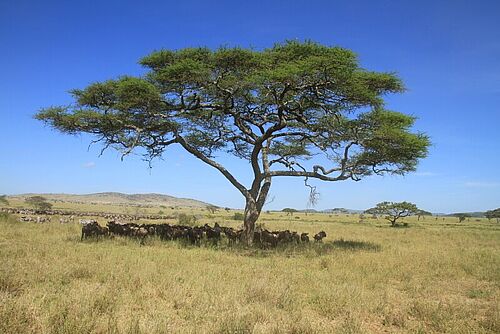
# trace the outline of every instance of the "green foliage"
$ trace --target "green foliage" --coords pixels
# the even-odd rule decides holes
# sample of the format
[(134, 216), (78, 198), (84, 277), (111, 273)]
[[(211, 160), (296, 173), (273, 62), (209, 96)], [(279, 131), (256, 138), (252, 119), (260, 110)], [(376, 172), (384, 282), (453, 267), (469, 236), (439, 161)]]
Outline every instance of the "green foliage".
[(289, 215), (293, 215), (291, 214), (298, 212), (298, 210), (291, 208), (285, 208), (281, 210), (283, 211), (281, 212), (286, 212), (288, 216)]
[(365, 213), (375, 215), (386, 215), (385, 218), (390, 221), (392, 226), (396, 226), (398, 219), (410, 216), (416, 214), (420, 211), (415, 204), (408, 202), (386, 202), (388, 201), (379, 203), (373, 208), (366, 210)]
[[(189, 48), (176, 51), (168, 50), (156, 51), (139, 62), (149, 70), (145, 77), (139, 78), (125, 76), (118, 79), (95, 83), (85, 88), (70, 91), (76, 101), (73, 105), (42, 109), (35, 117), (63, 132), (71, 133), (86, 132), (101, 136), (106, 146), (122, 147), (124, 154), (137, 147), (143, 147), (148, 158), (160, 156), (166, 146), (181, 135), (191, 146), (211, 157), (213, 151), (223, 150), (248, 160), (255, 141), (252, 126), (267, 128), (274, 126), (279, 135), (275, 137), (269, 148), (269, 154), (286, 164), (291, 160), (310, 158), (315, 147), (325, 151), (343, 151), (349, 144), (352, 153), (342, 166), (349, 167), (346, 176), (359, 177), (376, 173), (403, 173), (414, 170), (418, 160), (426, 156), (429, 140), (425, 135), (408, 132), (414, 121), (413, 117), (383, 109), (383, 95), (404, 91), (402, 83), (394, 74), (373, 72), (360, 68), (354, 52), (338, 47), (328, 47), (309, 41), (303, 42), (289, 41), (261, 51), (233, 48), (222, 48), (215, 50), (204, 48)], [(355, 116), (354, 111), (371, 109)]]
[(463, 222), (466, 219), (471, 217), (471, 215), (467, 213), (454, 213), (453, 216), (457, 217), (459, 221), (459, 223)]
[(244, 220), (244, 216), (243, 214), (239, 212), (235, 212), (233, 216), (233, 220), (242, 221)]
[(0, 195), (0, 204), (9, 205), (9, 203), (6, 197), (6, 195)]
[[(361, 68), (354, 52), (343, 48), (326, 46), (310, 41), (287, 41), (263, 50), (223, 47), (218, 49), (196, 48), (156, 51), (139, 60), (148, 72), (142, 77), (123, 76), (117, 79), (94, 83), (85, 88), (70, 91), (75, 103), (42, 109), (34, 117), (63, 133), (91, 133), (106, 148), (116, 148), (124, 156), (136, 150), (148, 161), (162, 156), (167, 147), (174, 144), (180, 145), (188, 152), (219, 171), (245, 196), (248, 208), (260, 214), (266, 200), (273, 177), (289, 176), (319, 179), (325, 181), (360, 180), (365, 176), (391, 174), (401, 175), (415, 170), (419, 160), (426, 157), (430, 141), (426, 135), (412, 130), (415, 117), (384, 109), (384, 98), (387, 94), (404, 92), (402, 81), (394, 73), (376, 72)], [(254, 178), (250, 189), (238, 181), (225, 167), (213, 160), (217, 152), (224, 152), (249, 161)], [(325, 166), (310, 164), (306, 169), (303, 161), (324, 156)], [(311, 187), (311, 200), (316, 193)], [(257, 213), (247, 217), (258, 217)]]
[(485, 217), (489, 220), (490, 220), (494, 218), (498, 221), (496, 222), (498, 222), (500, 218), (500, 208), (496, 208), (498, 209), (490, 210), (485, 212)]
[(13, 215), (6, 212), (0, 212), (0, 221), (2, 221), (10, 223), (16, 223), (16, 220), (14, 216)]
[(182, 213), (181, 212), (178, 216), (178, 224), (181, 225), (192, 226), (196, 225), (197, 220), (198, 220), (196, 216), (194, 215), (193, 215)]
[(46, 198), (42, 196), (30, 196), (32, 197), (27, 197), (25, 200), (26, 204), (27, 204), (34, 207), (35, 209), (45, 211), (45, 210), (49, 210), (52, 208), (52, 204), (47, 202)]

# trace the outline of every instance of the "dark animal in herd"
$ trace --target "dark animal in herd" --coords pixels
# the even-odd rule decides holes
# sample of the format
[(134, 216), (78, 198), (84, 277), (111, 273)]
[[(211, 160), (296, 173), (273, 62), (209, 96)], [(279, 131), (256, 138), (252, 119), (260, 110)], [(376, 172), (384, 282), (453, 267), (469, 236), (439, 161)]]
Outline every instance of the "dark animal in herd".
[(97, 221), (90, 221), (89, 223), (83, 224), (82, 229), (82, 231), (81, 240), (85, 239), (83, 238), (94, 237), (105, 236), (109, 234), (109, 230), (107, 227), (103, 227), (98, 224)]
[[(148, 236), (157, 236), (163, 240), (183, 240), (193, 244), (199, 245), (204, 238), (209, 242), (215, 245), (219, 243), (223, 234), (227, 239), (229, 244), (231, 245), (241, 241), (243, 233), (241, 229), (234, 229), (230, 227), (223, 227), (216, 223), (213, 228), (208, 224), (193, 227), (189, 226), (164, 224), (148, 224), (122, 223), (112, 220), (107, 223), (107, 227), (102, 227), (95, 221), (91, 221), (85, 222), (82, 227), (82, 239), (89, 237), (97, 237), (109, 234), (119, 236), (134, 237), (140, 239), (141, 243)], [(294, 231), (269, 231), (265, 229), (260, 229), (254, 232), (254, 243), (263, 247), (275, 247), (280, 244), (291, 243), (305, 243), (309, 242), (308, 233), (299, 234)], [(320, 242), (327, 235), (323, 230), (314, 236), (315, 241)]]
[(323, 231), (321, 231), (314, 236), (315, 241), (322, 241), (322, 239), (326, 237), (326, 233)]

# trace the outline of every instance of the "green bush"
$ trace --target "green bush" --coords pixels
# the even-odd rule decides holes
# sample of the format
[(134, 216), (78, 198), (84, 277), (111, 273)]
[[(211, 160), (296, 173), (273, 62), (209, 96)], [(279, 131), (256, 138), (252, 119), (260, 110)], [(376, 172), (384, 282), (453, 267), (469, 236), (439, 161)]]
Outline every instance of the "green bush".
[(16, 218), (12, 215), (8, 213), (4, 212), (0, 212), (0, 221), (12, 223), (16, 222)]
[(244, 219), (244, 215), (242, 213), (238, 212), (236, 212), (235, 214), (234, 212), (233, 219), (234, 220), (243, 221)]
[(189, 215), (184, 213), (180, 213), (178, 216), (178, 222), (180, 225), (184, 225), (193, 226), (195, 225), (197, 221), (197, 217), (193, 215)]

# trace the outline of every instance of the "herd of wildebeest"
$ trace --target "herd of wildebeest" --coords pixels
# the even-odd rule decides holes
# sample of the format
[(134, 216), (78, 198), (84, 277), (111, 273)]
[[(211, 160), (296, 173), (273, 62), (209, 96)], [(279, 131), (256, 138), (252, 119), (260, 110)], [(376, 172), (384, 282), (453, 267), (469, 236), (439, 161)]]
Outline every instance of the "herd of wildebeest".
[[(242, 241), (244, 230), (221, 226), (216, 222), (213, 227), (206, 224), (202, 226), (192, 226), (163, 223), (155, 224), (140, 224), (122, 221), (132, 217), (121, 215), (102, 213), (89, 214), (80, 212), (56, 211), (48, 211), (40, 212), (28, 209), (7, 209), (9, 213), (20, 214), (20, 221), (27, 222), (43, 223), (51, 221), (51, 215), (60, 214), (59, 223), (70, 223), (75, 222), (75, 216), (99, 216), (108, 220), (106, 226), (100, 226), (97, 220), (79, 219), (82, 228), (81, 239), (119, 236), (136, 238), (143, 244), (147, 237), (156, 236), (163, 240), (179, 240), (195, 245), (200, 245), (203, 240), (215, 245), (225, 238), (228, 244), (232, 245)], [(300, 233), (288, 230), (270, 231), (259, 226), (254, 233), (254, 244), (263, 247), (275, 247), (281, 244), (294, 243), (306, 243), (310, 242), (309, 233)], [(323, 230), (312, 237), (317, 243), (327, 236)]]
[[(122, 223), (114, 220), (108, 221), (106, 227), (100, 226), (98, 222), (94, 220), (80, 220), (82, 228), (81, 240), (91, 237), (98, 238), (102, 236), (121, 236), (138, 238), (142, 243), (147, 236), (157, 236), (163, 240), (182, 240), (194, 245), (200, 245), (203, 239), (215, 245), (219, 243), (224, 236), (227, 240), (229, 245), (242, 241), (243, 230), (220, 226), (217, 222), (213, 227), (207, 224), (200, 226), (172, 225), (166, 223), (158, 224), (148, 224)], [(255, 244), (265, 247), (275, 247), (280, 244), (293, 243), (305, 243), (309, 242), (309, 237), (308, 233), (298, 233), (294, 231), (285, 230), (281, 231), (268, 231), (267, 229), (257, 228), (253, 239)], [(323, 230), (313, 236), (315, 241), (319, 242), (327, 236)]]

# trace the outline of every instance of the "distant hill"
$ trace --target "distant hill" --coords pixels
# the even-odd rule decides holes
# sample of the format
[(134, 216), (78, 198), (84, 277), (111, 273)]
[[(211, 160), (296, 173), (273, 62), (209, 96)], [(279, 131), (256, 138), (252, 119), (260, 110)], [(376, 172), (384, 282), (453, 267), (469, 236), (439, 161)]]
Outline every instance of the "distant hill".
[(465, 212), (461, 213), (457, 213), (447, 214), (445, 216), (457, 217), (458, 215), (463, 214), (467, 215), (471, 217), (478, 218), (485, 217), (485, 212)]
[(364, 210), (360, 210), (341, 208), (335, 208), (333, 209), (326, 209), (321, 211), (321, 212), (328, 213), (343, 214), (341, 213), (350, 214), (359, 214), (364, 212)]
[(105, 192), (101, 193), (85, 194), (80, 195), (72, 194), (37, 194), (31, 193), (7, 196), (7, 199), (14, 199), (23, 200), (27, 197), (38, 195), (42, 196), (52, 201), (59, 201), (77, 203), (89, 203), (112, 204), (142, 205), (153, 206), (163, 206), (192, 207), (205, 207), (211, 204), (196, 200), (185, 198), (179, 198), (167, 195), (151, 193), (149, 194), (127, 194), (115, 192)]
[(297, 210), (297, 212), (306, 213), (315, 213), (342, 214), (357, 214), (362, 213), (365, 211), (363, 210), (359, 210), (340, 208), (335, 208), (333, 209), (318, 210), (314, 209), (303, 209)]

